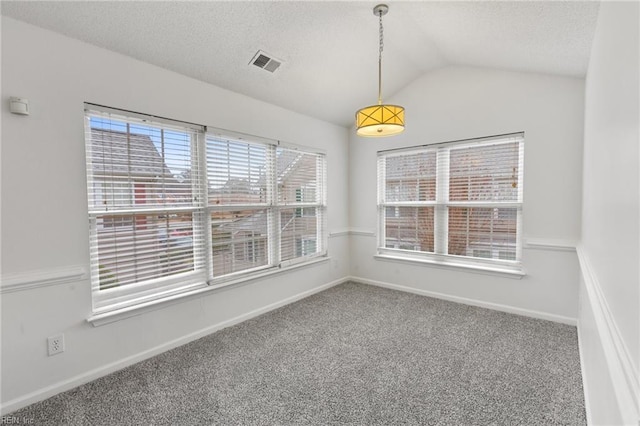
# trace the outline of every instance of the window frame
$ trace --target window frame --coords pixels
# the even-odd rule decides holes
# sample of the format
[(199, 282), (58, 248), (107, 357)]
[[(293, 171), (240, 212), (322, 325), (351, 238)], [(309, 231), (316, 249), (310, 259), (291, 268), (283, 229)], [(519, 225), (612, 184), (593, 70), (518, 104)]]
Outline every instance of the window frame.
[[(517, 275), (524, 275), (522, 263), (523, 231), (523, 208), (524, 194), (523, 190), (524, 164), (524, 131), (509, 134), (433, 144), (389, 150), (378, 151), (378, 193), (378, 232), (376, 257), (381, 258), (412, 261), (437, 265)], [(517, 200), (508, 202), (494, 200), (482, 201), (449, 201), (449, 188), (451, 165), (451, 151), (460, 149), (514, 143), (518, 143)], [(499, 257), (502, 250), (498, 247), (490, 247), (497, 254), (493, 259), (463, 255), (448, 254), (449, 228), (449, 209), (456, 207), (471, 208), (515, 208), (516, 213), (515, 226), (515, 260), (506, 260)], [(434, 200), (419, 200), (420, 192), (414, 201), (389, 201), (385, 199), (387, 183), (385, 159), (396, 156), (408, 156), (427, 153), (434, 152), (436, 156), (435, 168), (436, 195)], [(413, 250), (387, 247), (386, 222), (387, 212), (394, 208), (394, 217), (398, 217), (398, 210), (403, 207), (434, 207), (433, 233), (434, 251), (421, 251), (417, 248)], [(468, 246), (474, 250), (483, 250), (483, 248)], [(402, 241), (397, 240), (395, 246), (402, 245)]]
[[(203, 291), (243, 282), (293, 267), (316, 263), (320, 258), (328, 256), (328, 233), (326, 228), (326, 155), (324, 151), (240, 133), (193, 124), (89, 103), (85, 103), (85, 135), (90, 246), (90, 273), (92, 288), (92, 318), (117, 315)], [(194, 143), (190, 170), (195, 171), (191, 177), (193, 205), (170, 208), (163, 206), (142, 209), (139, 213), (135, 208), (118, 208), (117, 204), (108, 214), (96, 211), (95, 205), (109, 193), (109, 185), (116, 185), (107, 178), (100, 182), (92, 168), (92, 149), (90, 117), (96, 116), (127, 123), (176, 126), (185, 125), (191, 129), (199, 129)], [(135, 214), (152, 215), (186, 213), (191, 214), (192, 237), (191, 242), (194, 255), (194, 263), (192, 271), (138, 281), (111, 288), (100, 288), (101, 273), (97, 235), (98, 231), (104, 230), (104, 218), (108, 216), (119, 217), (123, 214), (132, 216), (130, 227), (134, 226)], [(207, 161), (207, 139), (221, 137), (253, 144), (266, 148), (268, 165), (265, 171), (267, 199), (264, 203), (234, 204), (219, 206), (210, 206), (208, 174), (210, 165)], [(267, 264), (253, 268), (214, 276), (214, 265), (212, 239), (212, 212), (228, 210), (247, 210), (266, 211), (268, 215), (268, 233), (265, 240), (268, 250)], [(315, 156), (319, 169), (317, 173), (317, 199), (313, 202), (278, 203), (277, 170), (275, 156), (278, 149), (288, 149)], [(280, 210), (297, 208), (305, 210), (311, 207), (315, 209), (317, 251), (310, 255), (305, 255), (282, 262), (277, 254), (280, 244), (279, 224)], [(246, 238), (241, 236), (242, 241), (231, 241), (231, 245), (242, 242), (245, 251), (249, 249)], [(130, 198), (135, 197), (133, 185), (128, 181)], [(113, 190), (116, 203), (122, 198), (117, 191)], [(204, 262), (200, 265), (196, 260), (196, 252)], [(250, 249), (255, 257), (257, 249), (255, 245)], [(113, 227), (119, 227), (114, 221)]]

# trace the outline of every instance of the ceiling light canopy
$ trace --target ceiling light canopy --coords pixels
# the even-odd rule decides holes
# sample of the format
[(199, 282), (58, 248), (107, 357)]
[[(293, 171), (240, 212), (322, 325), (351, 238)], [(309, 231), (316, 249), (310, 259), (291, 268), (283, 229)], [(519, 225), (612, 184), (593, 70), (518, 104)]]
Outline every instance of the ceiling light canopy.
[(379, 49), (378, 72), (378, 104), (365, 107), (356, 112), (356, 123), (357, 135), (368, 137), (382, 137), (395, 135), (404, 131), (404, 109), (402, 106), (385, 104), (382, 103), (382, 62), (383, 40), (383, 33), (382, 16), (388, 12), (388, 5), (381, 4), (374, 7), (373, 14), (379, 17)]

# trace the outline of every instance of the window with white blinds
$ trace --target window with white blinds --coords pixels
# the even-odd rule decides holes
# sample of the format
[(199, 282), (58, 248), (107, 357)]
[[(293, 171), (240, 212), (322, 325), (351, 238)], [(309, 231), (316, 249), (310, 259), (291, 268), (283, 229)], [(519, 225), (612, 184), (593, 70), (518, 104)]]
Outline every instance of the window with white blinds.
[(518, 133), (508, 135), (432, 145), (407, 149), (380, 152), (378, 156), (378, 191), (380, 224), (379, 253), (397, 256), (422, 257), (438, 261), (477, 264), (486, 263), (518, 268), (521, 258), (521, 223), (523, 192), (523, 166), (524, 134)]
[(91, 268), (94, 313), (107, 312), (160, 299), (209, 285), (221, 284), (271, 268), (278, 268), (326, 254), (325, 208), (325, 158), (323, 154), (248, 137), (230, 137), (207, 131), (205, 127), (85, 103), (85, 117)]
[(280, 267), (326, 254), (325, 209), (325, 157), (321, 154), (270, 144), (229, 137), (219, 134), (208, 134), (207, 138), (208, 216), (211, 221), (212, 271), (212, 283), (223, 282), (238, 275), (273, 267)]
[(87, 105), (85, 124), (90, 232), (91, 274), (92, 278), (94, 312), (125, 307), (145, 302), (203, 285), (206, 281), (205, 252), (203, 248), (202, 184), (198, 160), (200, 139), (204, 134), (204, 128), (176, 122), (163, 121), (137, 114), (124, 114), (119, 111)]
[(279, 258), (281, 262), (291, 262), (296, 259), (319, 255), (325, 251), (325, 242), (324, 217), (325, 203), (324, 196), (325, 172), (324, 157), (319, 155), (286, 148), (278, 147), (276, 151), (277, 175), (276, 173), (277, 202), (279, 209)]
[(250, 271), (270, 266), (270, 249), (272, 234), (269, 229), (271, 196), (268, 176), (272, 153), (269, 145), (259, 144), (212, 135), (206, 137), (208, 192), (208, 213), (211, 223), (212, 269), (212, 278), (229, 276), (242, 271)]

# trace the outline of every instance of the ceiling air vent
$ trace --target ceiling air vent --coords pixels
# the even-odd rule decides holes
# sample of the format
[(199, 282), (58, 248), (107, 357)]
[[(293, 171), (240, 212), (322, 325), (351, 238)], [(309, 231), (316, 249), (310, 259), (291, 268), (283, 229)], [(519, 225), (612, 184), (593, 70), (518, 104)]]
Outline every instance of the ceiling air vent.
[(252, 64), (258, 67), (266, 70), (272, 73), (281, 65), (282, 61), (274, 58), (270, 55), (262, 51), (258, 51), (254, 56), (250, 62)]

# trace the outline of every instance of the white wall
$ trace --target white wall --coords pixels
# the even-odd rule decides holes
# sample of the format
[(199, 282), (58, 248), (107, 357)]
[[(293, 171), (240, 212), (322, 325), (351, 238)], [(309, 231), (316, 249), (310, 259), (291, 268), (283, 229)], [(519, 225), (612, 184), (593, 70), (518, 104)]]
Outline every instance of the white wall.
[[(346, 129), (311, 118), (167, 71), (6, 17), (2, 17), (2, 139), (1, 176), (2, 274), (13, 281), (44, 282), (77, 266), (87, 270), (89, 265), (87, 204), (84, 150), (83, 105), (85, 101), (238, 131), (324, 149), (328, 159), (328, 223), (330, 232), (348, 228), (347, 177), (348, 133)], [(213, 292), (155, 311), (96, 328), (85, 322), (91, 310), (90, 286), (87, 278), (21, 291), (2, 292), (2, 413), (7, 412), (212, 330), (220, 324), (346, 277), (349, 272), (348, 236), (343, 233), (329, 239), (330, 260), (232, 288)], [(8, 113), (8, 96), (26, 97), (31, 101), (31, 116), (19, 116)], [(46, 337), (59, 333), (65, 333), (66, 352), (49, 358), (46, 354)]]
[[(412, 83), (387, 102), (403, 105), (406, 109), (407, 130), (399, 136), (381, 139), (367, 139), (350, 136), (350, 225), (355, 230), (352, 240), (352, 274), (366, 281), (404, 286), (423, 293), (437, 293), (450, 298), (574, 324), (577, 316), (578, 276), (578, 263), (575, 250), (570, 247), (579, 239), (580, 225), (584, 91), (584, 80), (468, 67), (448, 67), (427, 74)], [(527, 275), (521, 280), (407, 263), (400, 263), (374, 259), (376, 239), (372, 232), (376, 230), (376, 154), (378, 150), (509, 133), (525, 131), (524, 199), (523, 214), (525, 242), (530, 242), (523, 252), (523, 262)]]
[(581, 298), (579, 321), (584, 374), (587, 386), (587, 403), (591, 407), (593, 424), (638, 424), (640, 417), (638, 410), (638, 374), (640, 359), (640, 242), (639, 131), (640, 53), (639, 34), (640, 8), (637, 2), (602, 2), (586, 81), (583, 203), (582, 210), (582, 238), (579, 250), (581, 265)]

